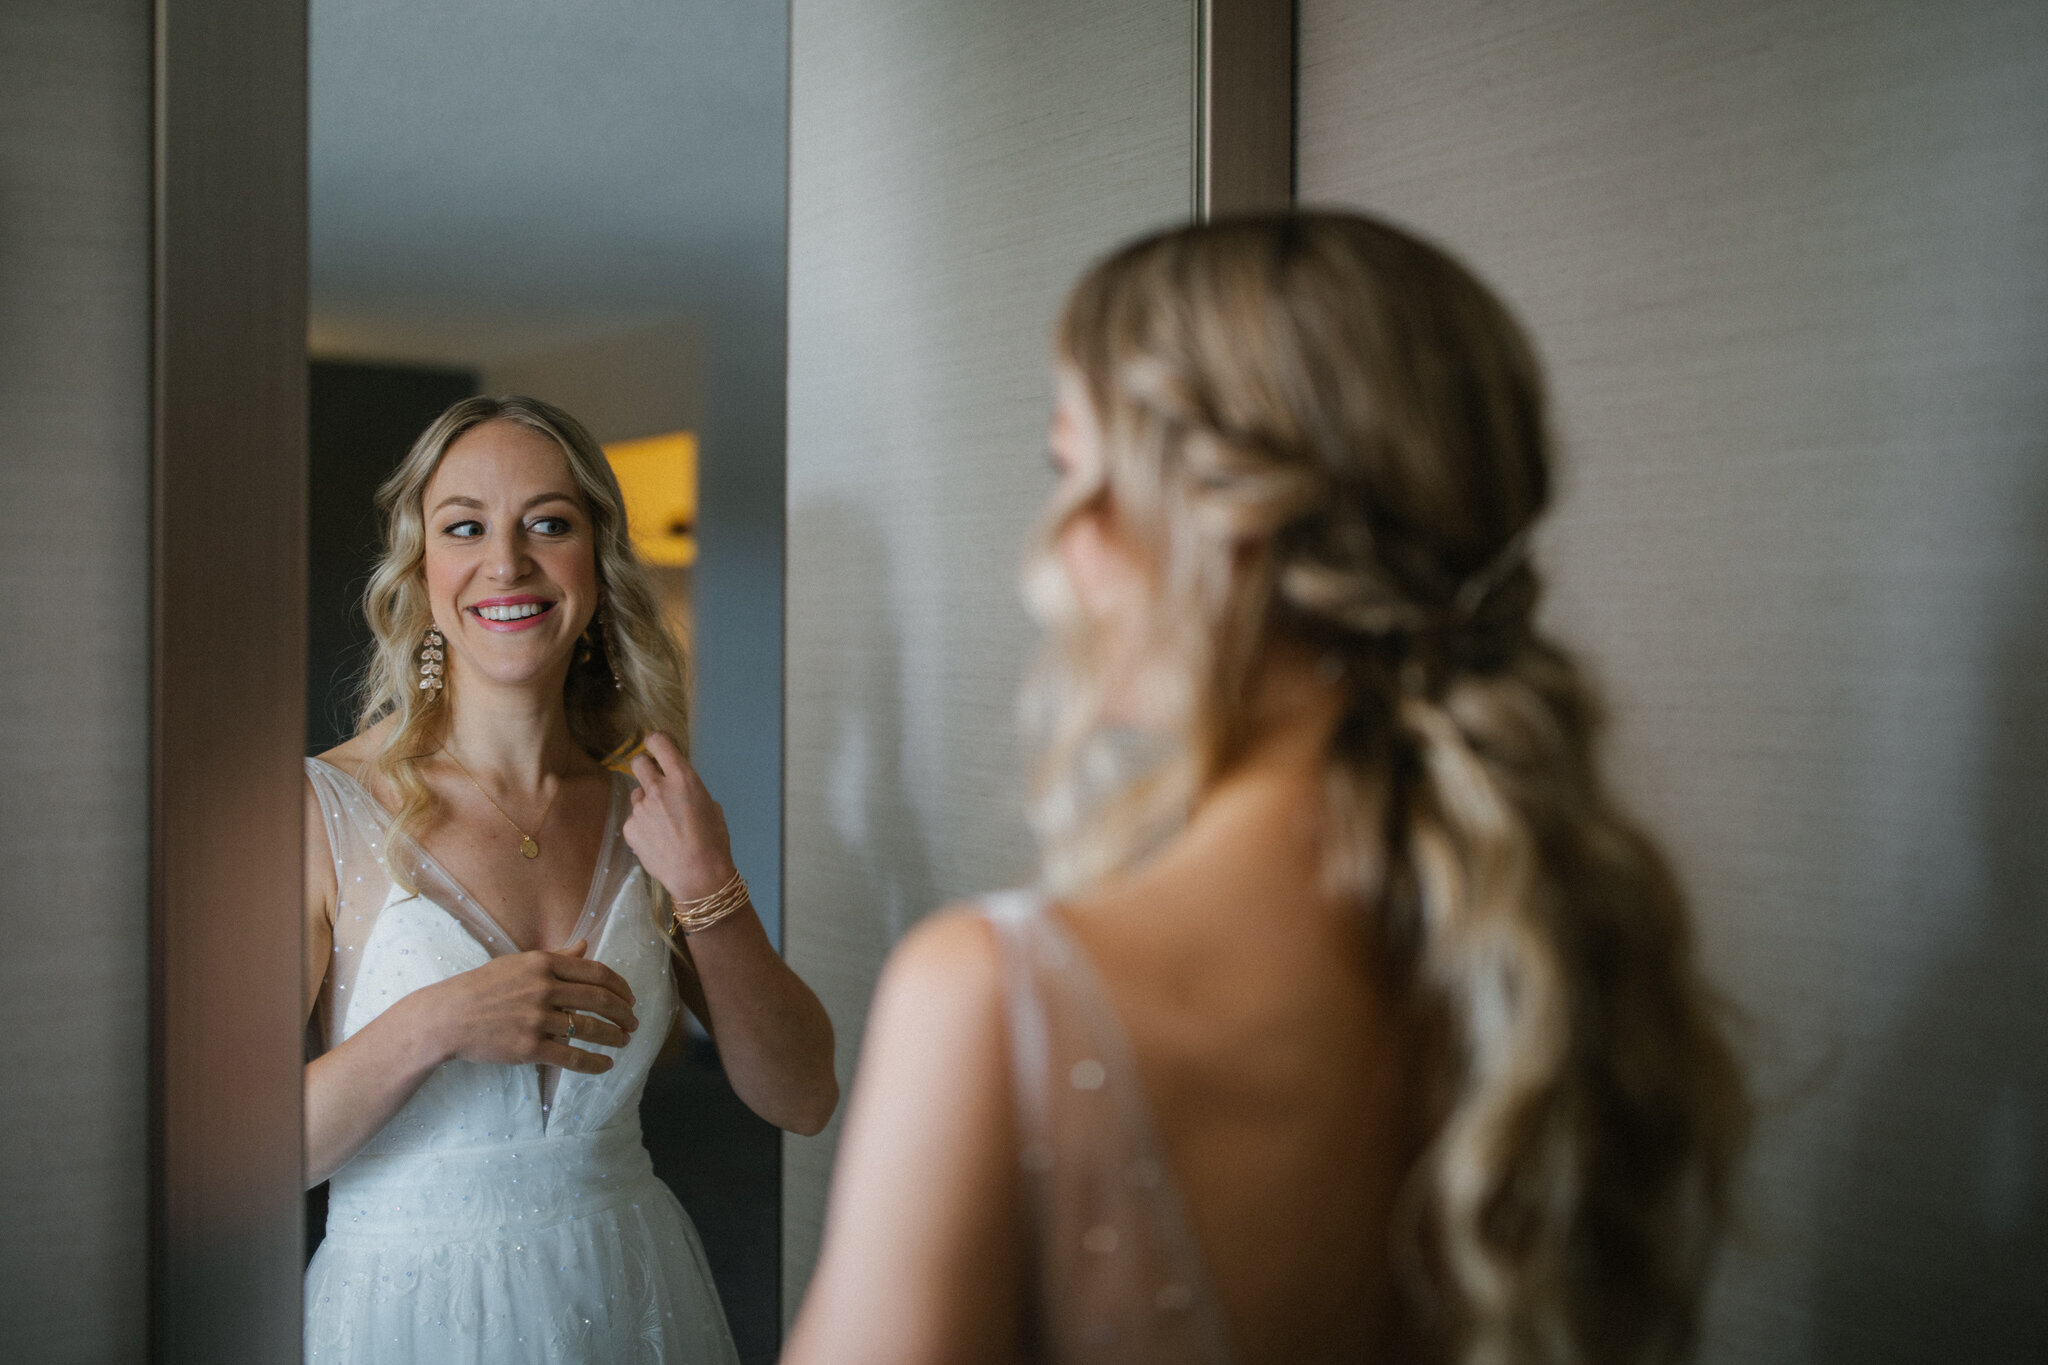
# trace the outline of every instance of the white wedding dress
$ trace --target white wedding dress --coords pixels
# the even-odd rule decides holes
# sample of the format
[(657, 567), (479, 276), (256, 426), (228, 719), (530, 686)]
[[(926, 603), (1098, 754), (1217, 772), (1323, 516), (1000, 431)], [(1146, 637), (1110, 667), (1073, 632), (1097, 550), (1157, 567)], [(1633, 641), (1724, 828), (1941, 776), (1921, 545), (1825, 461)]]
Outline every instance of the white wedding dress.
[[(630, 784), (615, 778), (609, 824), (577, 931), (634, 991), (639, 1027), (604, 1075), (454, 1061), (441, 1065), (366, 1146), (332, 1178), (326, 1236), (306, 1273), (304, 1348), (308, 1365), (565, 1365), (658, 1362), (662, 1365), (735, 1365), (737, 1359), (696, 1231), (673, 1194), (654, 1174), (639, 1131), (639, 1096), (678, 1004), (648, 877), (620, 836)], [(414, 874), (418, 896), (393, 883), (383, 862), (387, 814), (354, 779), (320, 760), (307, 760), (307, 774), (320, 802), (339, 886), (334, 957), (316, 1017), (325, 1047), (341, 1043), (405, 994), (518, 950), (484, 908), (424, 853)]]

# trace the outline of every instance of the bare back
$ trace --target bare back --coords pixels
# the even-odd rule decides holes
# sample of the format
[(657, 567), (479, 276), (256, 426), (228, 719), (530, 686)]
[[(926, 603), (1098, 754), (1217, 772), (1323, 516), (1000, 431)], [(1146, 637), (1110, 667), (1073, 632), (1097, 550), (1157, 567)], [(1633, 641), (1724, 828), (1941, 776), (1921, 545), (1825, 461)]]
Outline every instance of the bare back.
[(1416, 1064), (1401, 1010), (1380, 982), (1365, 915), (1320, 891), (1318, 733), (1304, 731), (1291, 754), (1223, 781), (1166, 849), (1132, 872), (1062, 903), (1014, 893), (926, 919), (891, 954), (868, 1018), (860, 1073), (841, 1138), (821, 1259), (784, 1357), (794, 1365), (1027, 1360), (1294, 1362), (1396, 1360), (1399, 1348), (1389, 1251), (1394, 1194), (1415, 1150), (1406, 1117)]
[(1392, 1307), (1389, 1228), (1398, 1184), (1415, 1151), (1406, 1115), (1412, 1041), (1374, 966), (1374, 951), (1359, 911), (1320, 890), (1313, 783), (1257, 778), (1223, 797), (1154, 862), (1130, 877), (1055, 909), (1086, 955), (1129, 1041), (1142, 1091), (1238, 1358), (1245, 1362), (1373, 1359), (1383, 1352)]

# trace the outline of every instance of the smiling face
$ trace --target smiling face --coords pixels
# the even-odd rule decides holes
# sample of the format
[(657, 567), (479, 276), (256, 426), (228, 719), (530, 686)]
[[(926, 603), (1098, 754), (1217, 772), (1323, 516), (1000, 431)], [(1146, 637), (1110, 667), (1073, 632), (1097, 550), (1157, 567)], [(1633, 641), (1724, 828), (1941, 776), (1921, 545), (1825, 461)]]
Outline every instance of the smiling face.
[(561, 448), (549, 436), (516, 422), (495, 419), (472, 428), (451, 443), (421, 497), (425, 529), (423, 571), (434, 619), (448, 642), (450, 671), (458, 690), (467, 676), (501, 686), (561, 685), (577, 642), (597, 606), (598, 588), (592, 523)]

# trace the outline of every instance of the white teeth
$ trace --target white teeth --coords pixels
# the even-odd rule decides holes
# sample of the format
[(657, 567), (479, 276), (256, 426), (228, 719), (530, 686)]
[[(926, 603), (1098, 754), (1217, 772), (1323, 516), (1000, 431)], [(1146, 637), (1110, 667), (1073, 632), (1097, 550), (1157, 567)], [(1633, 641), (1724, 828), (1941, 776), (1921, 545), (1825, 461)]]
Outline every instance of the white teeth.
[(485, 619), (497, 622), (504, 622), (527, 618), (539, 614), (552, 604), (545, 603), (527, 603), (514, 605), (497, 605), (480, 607), (476, 609), (479, 615)]

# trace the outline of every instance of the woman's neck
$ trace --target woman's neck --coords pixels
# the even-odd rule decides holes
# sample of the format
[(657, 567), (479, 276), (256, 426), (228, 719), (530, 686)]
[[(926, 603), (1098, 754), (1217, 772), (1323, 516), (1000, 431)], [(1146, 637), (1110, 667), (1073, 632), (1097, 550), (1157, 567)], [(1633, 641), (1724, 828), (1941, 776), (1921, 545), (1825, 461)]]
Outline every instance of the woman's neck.
[(474, 775), (491, 774), (502, 788), (538, 790), (546, 778), (566, 776), (582, 756), (571, 736), (561, 689), (503, 689), (476, 687), (465, 690), (449, 688), (454, 704), (444, 745)]
[[(1160, 930), (1165, 923), (1227, 925), (1241, 922), (1245, 906), (1263, 906), (1261, 913), (1307, 918), (1343, 935), (1358, 921), (1349, 901), (1325, 894), (1324, 857), (1328, 827), (1328, 749), (1344, 705), (1341, 687), (1323, 675), (1314, 657), (1269, 657), (1262, 669), (1248, 718), (1248, 735), (1235, 758), (1199, 794), (1184, 826), (1149, 857), (1083, 894), (1078, 903), (1105, 911), (1108, 920), (1143, 936)], [(1186, 940), (1170, 935), (1159, 942), (1184, 942), (1196, 956), (1211, 952), (1214, 943), (1199, 933)]]
[(1241, 753), (1199, 796), (1187, 826), (1189, 833), (1236, 822), (1248, 809), (1272, 802), (1320, 809), (1331, 735), (1342, 713), (1343, 699), (1340, 689), (1322, 675), (1313, 658), (1290, 652), (1271, 655), (1261, 670), (1250, 708), (1250, 732)]
[(1297, 772), (1321, 771), (1332, 735), (1343, 709), (1344, 699), (1340, 686), (1325, 675), (1317, 659), (1298, 650), (1272, 652), (1260, 669), (1249, 710), (1250, 725), (1247, 743), (1232, 772), (1280, 769)]

